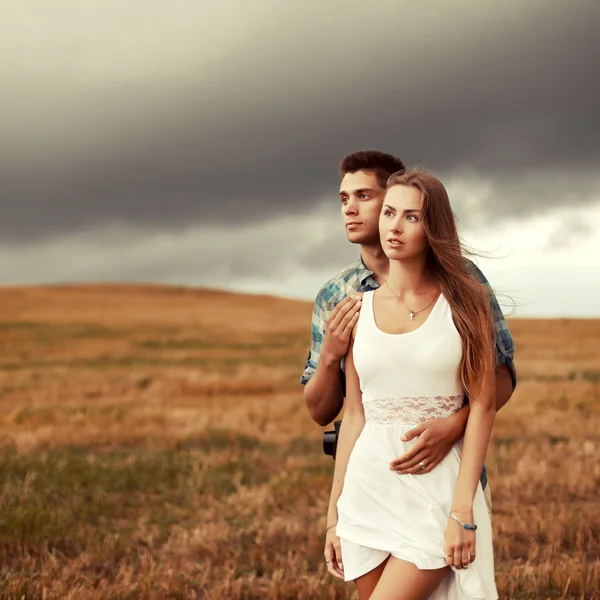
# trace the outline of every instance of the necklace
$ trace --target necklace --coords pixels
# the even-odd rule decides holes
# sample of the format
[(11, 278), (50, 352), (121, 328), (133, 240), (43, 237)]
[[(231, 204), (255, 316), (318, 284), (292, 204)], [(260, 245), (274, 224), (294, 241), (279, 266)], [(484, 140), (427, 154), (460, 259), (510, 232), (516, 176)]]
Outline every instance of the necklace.
[(410, 309), (402, 299), (389, 285), (386, 280), (384, 283), (390, 290), (402, 303), (409, 310), (409, 314), (411, 321), (413, 320), (416, 315), (425, 310), (435, 301), (439, 294), (436, 294), (430, 303), (426, 306), (420, 310), (416, 312)]

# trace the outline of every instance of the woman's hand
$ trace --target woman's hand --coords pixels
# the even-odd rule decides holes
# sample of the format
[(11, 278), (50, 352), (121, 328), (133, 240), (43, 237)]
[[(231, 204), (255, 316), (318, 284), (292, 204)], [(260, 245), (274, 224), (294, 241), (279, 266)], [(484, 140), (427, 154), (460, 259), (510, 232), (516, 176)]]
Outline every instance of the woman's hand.
[(328, 572), (335, 577), (344, 580), (340, 541), (335, 532), (335, 527), (331, 527), (326, 533), (324, 555), (327, 566)]
[[(476, 532), (472, 530), (468, 530), (464, 528), (453, 518), (449, 516), (445, 533), (445, 542), (446, 560), (448, 565), (457, 569), (467, 568), (476, 559)], [(451, 511), (464, 523), (474, 525), (472, 509), (471, 511)]]

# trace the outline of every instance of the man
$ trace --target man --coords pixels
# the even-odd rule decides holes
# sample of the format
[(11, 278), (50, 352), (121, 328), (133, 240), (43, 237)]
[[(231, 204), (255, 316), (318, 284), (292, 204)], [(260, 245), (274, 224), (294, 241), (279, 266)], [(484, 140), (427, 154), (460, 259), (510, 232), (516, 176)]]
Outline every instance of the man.
[[(404, 170), (403, 161), (392, 155), (377, 151), (362, 151), (347, 155), (340, 164), (341, 183), (340, 190), (341, 211), (349, 241), (360, 246), (360, 258), (326, 283), (320, 290), (315, 301), (312, 320), (312, 341), (301, 382), (304, 386), (304, 398), (313, 420), (322, 426), (329, 424), (339, 413), (343, 406), (344, 392), (343, 358), (348, 351), (351, 332), (360, 308), (362, 292), (376, 289), (386, 280), (388, 273), (388, 260), (381, 247), (379, 233), (379, 219), (387, 180), (392, 173)], [(419, 438), (410, 452), (392, 461), (391, 467), (399, 473), (423, 474), (432, 470), (448, 453), (456, 441), (463, 437), (469, 412), (468, 401), (460, 411), (445, 419), (435, 419), (422, 423), (406, 434), (405, 439)], [(493, 310), (496, 336), (496, 410), (500, 409), (510, 398), (516, 385), (516, 373), (513, 360), (514, 344), (506, 323), (493, 292), (490, 287), (490, 302)], [(478, 280), (489, 287), (487, 279), (471, 261), (466, 262)], [(485, 466), (481, 481), (489, 501)]]

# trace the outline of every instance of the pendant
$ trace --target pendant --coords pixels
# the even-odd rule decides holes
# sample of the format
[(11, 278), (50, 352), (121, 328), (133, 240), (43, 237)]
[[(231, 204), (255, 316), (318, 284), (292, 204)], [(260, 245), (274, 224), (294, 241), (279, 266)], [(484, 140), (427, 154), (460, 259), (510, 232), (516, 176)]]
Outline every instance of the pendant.
[(411, 321), (414, 319), (415, 315), (415, 313), (411, 311), (410, 312), (409, 314)]

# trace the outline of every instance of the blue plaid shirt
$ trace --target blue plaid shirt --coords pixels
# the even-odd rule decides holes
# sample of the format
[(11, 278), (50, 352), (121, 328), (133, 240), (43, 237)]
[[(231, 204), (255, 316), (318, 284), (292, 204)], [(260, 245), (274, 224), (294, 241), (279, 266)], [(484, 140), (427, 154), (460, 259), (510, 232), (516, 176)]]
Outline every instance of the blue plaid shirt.
[[(367, 269), (361, 258), (324, 284), (317, 295), (313, 310), (311, 331), (312, 335), (310, 351), (300, 381), (304, 386), (314, 374), (321, 350), (324, 337), (326, 321), (331, 311), (344, 299), (353, 293), (371, 291), (377, 289), (379, 285), (373, 276), (373, 272)], [(494, 319), (496, 338), (496, 364), (506, 364), (510, 372), (514, 386), (516, 386), (516, 371), (514, 365), (514, 343), (509, 331), (508, 326), (490, 284), (479, 268), (471, 261), (466, 258), (467, 266), (473, 273), (476, 279), (487, 287)], [(485, 466), (482, 475), (482, 484), (484, 488), (487, 482)], [(345, 381), (341, 372), (343, 391)]]

